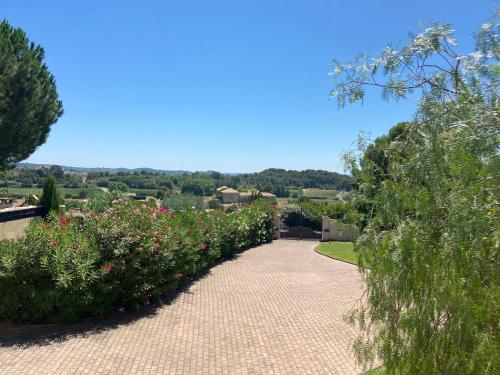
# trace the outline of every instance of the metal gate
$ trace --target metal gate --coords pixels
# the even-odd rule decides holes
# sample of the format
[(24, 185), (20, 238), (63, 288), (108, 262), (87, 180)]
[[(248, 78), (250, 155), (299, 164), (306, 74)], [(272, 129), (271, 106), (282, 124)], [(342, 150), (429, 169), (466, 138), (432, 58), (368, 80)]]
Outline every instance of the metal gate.
[(280, 230), (280, 238), (299, 239), (321, 239), (321, 231), (316, 231), (311, 228), (302, 226), (296, 226), (289, 228), (284, 228)]
[(307, 239), (321, 239), (321, 230), (317, 230), (317, 225), (309, 219), (304, 217), (303, 211), (301, 207), (297, 207), (296, 212), (288, 216), (286, 223), (282, 221), (280, 228), (280, 238)]

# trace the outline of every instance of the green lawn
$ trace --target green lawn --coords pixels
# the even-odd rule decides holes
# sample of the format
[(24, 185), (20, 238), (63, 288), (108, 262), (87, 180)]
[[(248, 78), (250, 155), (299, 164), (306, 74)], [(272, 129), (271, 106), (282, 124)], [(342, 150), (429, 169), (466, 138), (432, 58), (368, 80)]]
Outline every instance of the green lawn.
[(320, 253), (336, 259), (340, 260), (357, 265), (358, 263), (357, 254), (353, 250), (353, 242), (326, 242), (320, 244), (316, 247), (316, 251)]

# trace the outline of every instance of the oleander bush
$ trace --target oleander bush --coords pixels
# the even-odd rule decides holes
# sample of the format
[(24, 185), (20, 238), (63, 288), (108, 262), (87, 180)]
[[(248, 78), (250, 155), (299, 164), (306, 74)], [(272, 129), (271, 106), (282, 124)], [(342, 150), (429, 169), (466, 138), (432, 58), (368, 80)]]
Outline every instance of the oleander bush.
[(101, 213), (82, 210), (78, 215), (64, 215), (52, 216), (43, 222), (31, 224), (23, 239), (0, 241), (0, 318), (16, 323), (74, 322), (87, 317), (107, 315), (117, 311), (131, 311), (142, 305), (160, 301), (165, 294), (174, 290), (185, 280), (194, 279), (221, 259), (229, 257), (244, 249), (272, 240), (274, 211), (266, 202), (260, 201), (237, 212), (228, 214), (218, 211), (207, 212), (194, 210), (170, 211), (164, 208), (158, 208), (151, 202), (146, 203), (117, 201), (112, 207)]

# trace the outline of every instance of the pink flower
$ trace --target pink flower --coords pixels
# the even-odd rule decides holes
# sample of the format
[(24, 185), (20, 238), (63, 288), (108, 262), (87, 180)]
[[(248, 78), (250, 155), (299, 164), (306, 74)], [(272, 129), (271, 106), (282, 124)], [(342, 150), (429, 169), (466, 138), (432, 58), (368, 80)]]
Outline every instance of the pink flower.
[(202, 243), (200, 246), (200, 250), (202, 251), (206, 250), (206, 249), (208, 246), (208, 244), (206, 243)]
[(110, 271), (112, 268), (112, 266), (108, 264), (105, 264), (103, 267), (104, 270), (106, 271)]
[(55, 239), (52, 241), (53, 247), (57, 247), (58, 243), (57, 239)]
[(163, 207), (160, 207), (158, 210), (158, 212), (160, 212), (166, 215), (171, 217), (173, 216), (171, 212), (167, 209)]
[(63, 216), (60, 217), (60, 222), (62, 227), (65, 227), (68, 223), (67, 219)]

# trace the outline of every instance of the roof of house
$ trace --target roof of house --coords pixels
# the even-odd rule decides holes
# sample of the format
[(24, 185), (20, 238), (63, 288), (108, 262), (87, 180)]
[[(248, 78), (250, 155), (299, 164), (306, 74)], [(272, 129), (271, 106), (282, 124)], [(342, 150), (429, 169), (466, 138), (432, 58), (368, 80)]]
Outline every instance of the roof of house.
[(228, 189), (224, 189), (222, 192), (223, 194), (230, 193), (239, 193), (238, 191), (231, 188), (226, 188)]
[(227, 186), (223, 186), (218, 188), (217, 187), (216, 191), (220, 192), (225, 190), (229, 188)]
[(263, 196), (270, 197), (276, 197), (276, 195), (271, 193), (265, 192), (261, 192), (262, 197)]

